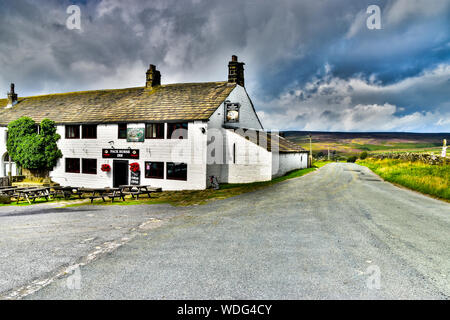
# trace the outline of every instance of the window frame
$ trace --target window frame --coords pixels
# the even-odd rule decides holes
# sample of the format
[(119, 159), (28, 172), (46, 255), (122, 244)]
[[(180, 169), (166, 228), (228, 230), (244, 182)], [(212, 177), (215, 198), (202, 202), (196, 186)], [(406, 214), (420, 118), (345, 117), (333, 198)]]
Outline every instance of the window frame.
[[(183, 181), (187, 181), (188, 175), (188, 164), (186, 163), (167, 162), (166, 165), (166, 179), (169, 180)], [(184, 165), (186, 168), (186, 176), (185, 178), (175, 177), (169, 177), (169, 167), (172, 165)]]
[[(167, 123), (167, 139), (179, 139), (183, 140), (184, 139), (188, 139), (188, 134), (189, 122), (177, 122), (175, 123)], [(174, 131), (178, 129), (186, 129), (186, 133), (185, 131), (186, 136), (181, 137), (177, 138), (173, 138), (171, 137)], [(186, 126), (185, 127), (185, 128), (182, 127)]]
[[(80, 127), (82, 127), (81, 132), (82, 130), (82, 139), (97, 139), (97, 124), (85, 124)], [(92, 136), (86, 137), (85, 134), (88, 133), (84, 130), (90, 127), (91, 128), (95, 128), (95, 136), (90, 137)]]
[[(97, 159), (95, 158), (83, 158), (81, 161), (81, 173), (84, 174), (89, 174), (96, 175), (97, 173)], [(85, 170), (85, 161), (95, 161), (95, 166), (94, 166), (89, 169), (93, 169), (95, 170), (89, 171), (88, 172), (86, 168)]]
[[(80, 158), (65, 158), (65, 172), (68, 173), (81, 173), (81, 163)], [(69, 171), (68, 166), (70, 160), (74, 160), (78, 162), (78, 170), (73, 171)]]
[[(118, 124), (118, 139), (127, 139), (127, 134), (128, 124), (126, 123), (120, 123), (122, 124)], [(120, 132), (121, 134), (121, 130), (125, 130), (125, 136), (123, 137), (121, 137)], [(125, 129), (123, 129), (123, 127), (124, 125)], [(122, 129), (121, 127), (122, 125)]]
[[(145, 139), (164, 139), (165, 137), (165, 124), (163, 123), (146, 123), (145, 126)], [(150, 127), (151, 126), (155, 126), (156, 128), (156, 137), (149, 136), (148, 133), (148, 127)]]
[[(80, 139), (80, 125), (65, 125), (65, 139)], [(69, 128), (73, 128), (77, 130), (75, 130), (76, 136), (72, 137), (69, 137), (68, 132), (69, 134)]]
[[(145, 164), (145, 178), (150, 179), (164, 179), (165, 171), (165, 163), (161, 161), (146, 161)], [(160, 164), (162, 165), (161, 174), (163, 175), (159, 176), (154, 175), (152, 176), (148, 174), (147, 165), (150, 165), (151, 167), (151, 164)]]

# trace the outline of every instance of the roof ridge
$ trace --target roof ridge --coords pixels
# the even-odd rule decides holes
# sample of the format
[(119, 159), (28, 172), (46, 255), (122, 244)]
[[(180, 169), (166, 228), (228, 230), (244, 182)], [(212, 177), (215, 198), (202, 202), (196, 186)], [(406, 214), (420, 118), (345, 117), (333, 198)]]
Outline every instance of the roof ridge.
[[(145, 86), (141, 86), (137, 87), (118, 88), (114, 89), (99, 89), (89, 90), (73, 91), (57, 93), (39, 94), (40, 95), (25, 96), (19, 97), (19, 99), (32, 98), (46, 97), (51, 96), (60, 96), (74, 94), (84, 94), (95, 93), (106, 92), (121, 91), (132, 90), (145, 89)], [(193, 85), (216, 84), (224, 84), (229, 83), (226, 81), (212, 81), (208, 82), (193, 82), (179, 83), (163, 84), (157, 87), (167, 87), (181, 85)], [(6, 99), (0, 99), (0, 100), (8, 100)], [(234, 83), (229, 85), (235, 85)]]

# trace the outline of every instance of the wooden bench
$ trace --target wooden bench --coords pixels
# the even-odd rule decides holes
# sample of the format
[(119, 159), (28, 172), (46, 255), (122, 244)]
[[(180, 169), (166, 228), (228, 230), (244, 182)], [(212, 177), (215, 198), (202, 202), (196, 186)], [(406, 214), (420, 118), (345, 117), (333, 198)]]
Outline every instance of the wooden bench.
[(111, 192), (104, 195), (111, 199), (111, 202), (114, 202), (115, 198), (122, 198), (123, 201), (125, 201), (125, 195), (120, 188), (114, 188), (109, 190), (113, 192)]
[(72, 195), (76, 195), (81, 199), (82, 199), (82, 195), (78, 190), (80, 189), (76, 187), (65, 186), (61, 187), (62, 186), (56, 186), (51, 188), (54, 190), (49, 193), (55, 198), (58, 198), (62, 197), (65, 199), (70, 199)]
[(95, 199), (100, 199), (100, 198), (105, 202), (106, 202), (105, 197), (111, 198), (112, 202), (113, 202), (115, 198), (121, 198), (125, 201), (125, 197), (119, 188), (111, 188), (108, 187), (104, 188), (79, 188), (77, 192), (81, 194), (85, 193), (89, 193), (91, 194), (86, 198), (90, 198), (92, 204)]
[(163, 188), (157, 188), (149, 186), (143, 185), (124, 185), (119, 187), (120, 188), (121, 188), (123, 194), (130, 195), (134, 198), (139, 199), (139, 196), (143, 194), (147, 194), (150, 199), (151, 197), (151, 193), (157, 192), (161, 192)]

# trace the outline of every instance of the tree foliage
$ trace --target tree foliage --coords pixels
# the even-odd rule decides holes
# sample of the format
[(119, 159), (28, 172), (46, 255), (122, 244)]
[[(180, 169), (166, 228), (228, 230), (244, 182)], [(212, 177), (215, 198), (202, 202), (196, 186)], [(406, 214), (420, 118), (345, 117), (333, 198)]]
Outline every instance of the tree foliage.
[(57, 164), (57, 160), (62, 157), (62, 153), (57, 146), (57, 142), (61, 137), (56, 132), (56, 127), (54, 122), (48, 119), (41, 120), (39, 133), (37, 129), (38, 127), (34, 120), (28, 117), (23, 117), (8, 123), (8, 130), (7, 149), (11, 159), (23, 168), (30, 169), (41, 169), (50, 170)]
[(353, 163), (356, 162), (357, 158), (357, 156), (351, 156), (347, 158), (347, 162)]

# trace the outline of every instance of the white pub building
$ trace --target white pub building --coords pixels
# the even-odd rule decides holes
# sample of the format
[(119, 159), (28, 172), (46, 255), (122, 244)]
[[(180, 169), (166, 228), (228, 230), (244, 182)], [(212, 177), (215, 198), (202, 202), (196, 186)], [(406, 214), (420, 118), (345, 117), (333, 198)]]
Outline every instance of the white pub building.
[[(27, 97), (18, 97), (12, 85), (7, 99), (0, 100), (0, 134), (1, 176), (8, 176), (9, 167), (6, 143), (8, 123), (23, 116), (31, 117), (38, 123), (47, 118), (56, 122), (58, 133), (62, 136), (58, 143), (63, 156), (50, 173), (51, 180), (63, 186), (84, 187), (114, 187), (131, 184), (143, 184), (170, 190), (189, 190), (208, 188), (211, 175), (216, 177), (220, 183), (244, 183), (269, 180), (293, 170), (308, 167), (308, 152), (297, 145), (273, 133), (265, 132), (244, 86), (244, 63), (239, 62), (234, 55), (229, 63), (228, 81), (201, 83), (161, 84), (161, 74), (152, 64), (147, 72), (145, 87), (65, 93)], [(12, 164), (12, 174), (15, 175), (16, 165)], [(140, 169), (135, 172), (129, 169), (134, 166)]]

